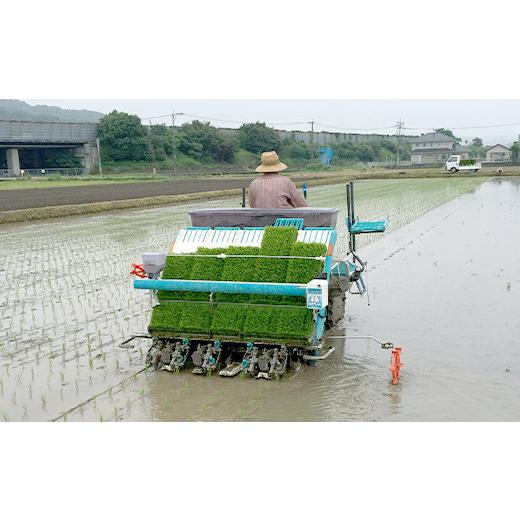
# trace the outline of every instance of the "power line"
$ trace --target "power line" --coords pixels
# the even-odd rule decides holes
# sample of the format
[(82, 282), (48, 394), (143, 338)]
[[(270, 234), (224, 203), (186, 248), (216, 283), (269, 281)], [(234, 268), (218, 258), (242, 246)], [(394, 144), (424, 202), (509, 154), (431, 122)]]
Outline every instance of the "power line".
[(287, 125), (285, 126), (294, 125), (307, 125), (311, 123), (308, 121), (304, 121), (306, 122), (283, 122), (277, 123), (269, 122), (267, 123), (274, 126), (278, 126)]
[(211, 121), (215, 121), (228, 123), (239, 124), (247, 124), (247, 122), (243, 121), (232, 120), (224, 119), (217, 118), (199, 115), (194, 114), (184, 113), (184, 115), (190, 117), (198, 119), (206, 120)]
[[(177, 114), (182, 115), (188, 117), (202, 120), (223, 122), (227, 123), (240, 124), (247, 124), (252, 122), (248, 121), (233, 120), (225, 119), (208, 116), (187, 113)], [(310, 122), (306, 121), (304, 122), (267, 122), (265, 123), (274, 126), (293, 125), (306, 125)], [(170, 118), (172, 114), (164, 114), (164, 115), (145, 117), (141, 117), (142, 120), (150, 121), (156, 119), (166, 118)]]
[(382, 130), (395, 128), (395, 125), (382, 127), (360, 128), (350, 128), (339, 126), (329, 125), (318, 122), (315, 123), (318, 125), (327, 128), (343, 130), (354, 131), (361, 131)]
[[(398, 128), (398, 124), (389, 126), (369, 127), (358, 128), (327, 124), (316, 121), (276, 122), (267, 122), (265, 124), (273, 126), (296, 126), (312, 124), (321, 127), (336, 130), (340, 130), (354, 132), (372, 131), (383, 130), (389, 130), (394, 128)], [(201, 120), (237, 124), (250, 124), (252, 121), (233, 120), (188, 113), (178, 113), (175, 115)], [(493, 128), (520, 127), (520, 123), (504, 123), (502, 124), (478, 125), (472, 126), (448, 127), (452, 130), (467, 130)], [(415, 131), (428, 130), (435, 130), (436, 126), (410, 127), (401, 124), (400, 130), (411, 130)], [(168, 114), (145, 117), (141, 117), (142, 120), (151, 121), (157, 119), (172, 118), (172, 113)]]
[(172, 114), (171, 113), (169, 114), (157, 116), (143, 117), (139, 118), (142, 120), (149, 120), (165, 118), (170, 118)]
[[(476, 126), (472, 126), (452, 127), (453, 126), (446, 127), (452, 130), (475, 129), (493, 128), (510, 127), (520, 127), (520, 123), (507, 123), (505, 124), (482, 125)], [(427, 127), (404, 127), (405, 129), (410, 130), (433, 130), (439, 127), (432, 126)]]

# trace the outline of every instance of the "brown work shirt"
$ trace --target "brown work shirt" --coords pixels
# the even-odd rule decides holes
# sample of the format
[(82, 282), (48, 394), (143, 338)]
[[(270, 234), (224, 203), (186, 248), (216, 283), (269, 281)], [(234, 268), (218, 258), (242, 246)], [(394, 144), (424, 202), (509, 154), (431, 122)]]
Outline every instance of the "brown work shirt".
[(298, 191), (292, 180), (276, 173), (267, 173), (252, 181), (249, 188), (249, 206), (253, 208), (277, 208), (306, 207), (307, 203)]

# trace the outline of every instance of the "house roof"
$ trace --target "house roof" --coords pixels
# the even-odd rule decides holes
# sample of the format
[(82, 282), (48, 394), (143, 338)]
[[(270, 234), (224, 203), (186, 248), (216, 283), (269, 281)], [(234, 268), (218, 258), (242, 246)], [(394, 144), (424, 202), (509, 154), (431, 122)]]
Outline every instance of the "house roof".
[(456, 139), (449, 136), (440, 132), (430, 132), (423, 135), (414, 139), (413, 143), (418, 144), (416, 143), (435, 142), (456, 142)]
[(507, 146), (499, 144), (494, 144), (496, 145), (491, 146), (486, 149), (486, 152), (496, 148), (501, 148), (505, 150), (510, 151), (510, 147), (509, 149)]

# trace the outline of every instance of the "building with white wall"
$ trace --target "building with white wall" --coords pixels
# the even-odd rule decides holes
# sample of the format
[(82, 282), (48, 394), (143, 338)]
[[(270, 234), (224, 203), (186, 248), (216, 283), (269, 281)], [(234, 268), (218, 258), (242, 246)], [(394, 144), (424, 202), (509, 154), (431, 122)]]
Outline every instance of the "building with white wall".
[(495, 145), (490, 147), (486, 149), (486, 162), (511, 162), (511, 157), (512, 153), (510, 148), (500, 144)]
[(465, 158), (469, 157), (468, 152), (459, 145), (456, 139), (441, 132), (431, 132), (417, 137), (412, 141), (411, 160), (411, 164), (439, 164), (445, 162), (451, 154), (460, 154)]

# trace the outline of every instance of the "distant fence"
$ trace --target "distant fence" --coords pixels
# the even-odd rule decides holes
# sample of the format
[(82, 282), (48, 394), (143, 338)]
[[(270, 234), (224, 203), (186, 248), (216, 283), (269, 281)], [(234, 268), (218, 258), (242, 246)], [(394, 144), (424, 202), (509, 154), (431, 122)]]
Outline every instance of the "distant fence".
[(233, 174), (254, 173), (254, 168), (246, 166), (230, 166), (228, 167), (199, 167), (196, 169), (183, 168), (167, 169), (157, 169), (155, 173), (165, 175), (224, 175)]
[(518, 162), (510, 161), (499, 161), (495, 162), (489, 161), (482, 161), (482, 163), (481, 163), (483, 167), (503, 167), (516, 165), (520, 164)]
[[(83, 168), (45, 168), (41, 169), (20, 169), (21, 175), (19, 176), (42, 176), (53, 175), (76, 176), (84, 175), (87, 171)], [(0, 169), (0, 178), (15, 178), (17, 177), (12, 169)]]
[[(439, 162), (435, 163), (416, 163), (412, 164), (408, 163), (402, 163), (398, 166), (394, 165), (388, 165), (384, 167), (387, 169), (393, 170), (396, 169), (410, 169), (433, 168), (444, 168), (446, 162)], [(499, 167), (516, 166), (520, 163), (516, 162), (491, 162), (481, 161), (482, 167)]]
[(411, 169), (432, 168), (439, 168), (444, 166), (445, 162), (439, 163), (416, 163), (404, 162), (397, 165), (393, 164), (385, 165), (385, 168), (390, 170), (399, 169)]

